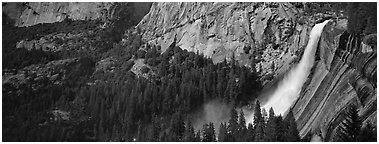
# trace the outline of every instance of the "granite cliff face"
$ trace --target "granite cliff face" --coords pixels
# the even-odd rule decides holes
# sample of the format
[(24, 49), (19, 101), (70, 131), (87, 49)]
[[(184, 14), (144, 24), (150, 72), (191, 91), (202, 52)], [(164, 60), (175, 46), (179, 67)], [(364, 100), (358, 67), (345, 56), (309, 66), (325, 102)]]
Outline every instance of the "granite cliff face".
[[(338, 19), (324, 28), (316, 54), (316, 60), (309, 76), (303, 87), (299, 98), (292, 106), (294, 115), (297, 122), (301, 138), (310, 133), (320, 133), (324, 141), (332, 141), (338, 124), (344, 119), (344, 110), (351, 104), (356, 104), (360, 106), (360, 114), (365, 121), (376, 122), (376, 44), (368, 44), (358, 38), (346, 33), (346, 19), (339, 19), (332, 13), (326, 13), (310, 15), (304, 15), (302, 8), (289, 3), (153, 3), (149, 12), (137, 25), (139, 31), (143, 33), (143, 39), (154, 45), (160, 45), (163, 51), (174, 42), (180, 47), (189, 51), (199, 52), (212, 59), (216, 63), (234, 58), (242, 65), (248, 66), (260, 74), (265, 87), (271, 87), (287, 73), (300, 59), (308, 40), (309, 33), (312, 27), (318, 20), (330, 16)], [(11, 19), (15, 20), (15, 26), (29, 26), (41, 23), (52, 23), (61, 21), (67, 17), (76, 20), (90, 20), (102, 18), (106, 19), (114, 17), (111, 3), (3, 3), (3, 10)], [(76, 40), (80, 44), (92, 42), (86, 39), (86, 34), (51, 34), (35, 40), (22, 40), (17, 43), (17, 48), (36, 49), (41, 49), (45, 51), (58, 52), (75, 48)], [(58, 69), (52, 72), (46, 70), (39, 73), (32, 69), (27, 69), (7, 74), (3, 78), (3, 84), (19, 85), (25, 83), (22, 79), (28, 78), (26, 74), (39, 76), (59, 82), (65, 73), (59, 69), (60, 65), (50, 66), (61, 61), (44, 66)], [(66, 63), (81, 63), (76, 58)], [(112, 62), (111, 58), (109, 62), (100, 60), (99, 65)], [(62, 44), (54, 39), (64, 40), (67, 44)]]
[(113, 12), (110, 8), (114, 5), (111, 3), (106, 3), (84, 2), (70, 2), (72, 3), (64, 2), (20, 2), (18, 3), (3, 3), (3, 10), (10, 18), (14, 20), (14, 25), (19, 27), (26, 26), (30, 26), (35, 25), (41, 23), (51, 23), (63, 21), (65, 18), (69, 18), (73, 20), (93, 20), (101, 18), (104, 19), (111, 18)]
[[(240, 62), (240, 64), (253, 67), (266, 79), (283, 73), (289, 69), (290, 63), (300, 56), (307, 42), (309, 32), (315, 20), (313, 16), (305, 21), (299, 21), (301, 11), (293, 5), (289, 3), (154, 3), (150, 11), (139, 24), (138, 26), (144, 33), (144, 39), (153, 44), (162, 46), (163, 50), (175, 41), (182, 49), (202, 53), (206, 56), (212, 58), (215, 63), (220, 62), (225, 59), (229, 60), (233, 57)], [(255, 61), (255, 65), (250, 64)]]
[(376, 45), (372, 46), (368, 46), (362, 42), (358, 38), (351, 35), (346, 32), (346, 25), (342, 20), (334, 25), (330, 25), (325, 28), (319, 43), (318, 54), (318, 61), (317, 59), (308, 80), (304, 86), (300, 97), (293, 107), (293, 111), (298, 124), (298, 128), (301, 136), (305, 136), (308, 132), (321, 134), (325, 141), (333, 141), (337, 126), (344, 118), (344, 112), (350, 104), (355, 104), (359, 106), (361, 116), (365, 122), (370, 121), (376, 123), (376, 105), (377, 101), (376, 74)]
[(316, 21), (327, 17), (335, 19), (324, 30), (320, 40), (316, 55), (316, 60), (308, 79), (303, 86), (299, 99), (293, 105), (293, 110), (301, 137), (309, 133), (320, 134), (325, 141), (332, 141), (338, 124), (344, 119), (343, 112), (350, 104), (354, 103), (360, 105), (360, 114), (365, 121), (376, 122), (376, 44), (370, 45), (365, 44), (356, 37), (349, 35), (346, 31), (347, 20), (332, 13), (322, 13), (305, 16), (301, 8), (296, 7), (290, 3), (167, 3), (154, 3), (150, 11), (138, 25), (140, 29), (144, 34), (143, 38), (152, 44), (161, 46), (163, 50), (174, 42), (183, 49), (198, 52), (212, 58), (215, 63), (220, 62), (225, 59), (229, 60), (233, 57), (243, 65), (250, 66), (261, 74), (265, 87), (271, 87), (298, 62), (307, 43), (310, 30)]

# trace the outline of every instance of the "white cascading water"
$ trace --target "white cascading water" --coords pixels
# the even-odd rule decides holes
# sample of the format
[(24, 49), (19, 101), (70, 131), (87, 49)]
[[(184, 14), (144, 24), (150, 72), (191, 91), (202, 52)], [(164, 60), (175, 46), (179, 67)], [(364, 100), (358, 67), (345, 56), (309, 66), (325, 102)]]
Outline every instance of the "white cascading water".
[(290, 70), (290, 72), (280, 81), (278, 86), (274, 93), (272, 94), (267, 102), (263, 104), (263, 108), (268, 110), (272, 107), (276, 114), (283, 114), (290, 108), (293, 103), (299, 96), (301, 89), (307, 78), (314, 63), (315, 55), (320, 37), (324, 27), (329, 21), (328, 19), (322, 23), (316, 24), (312, 29), (310, 34), (308, 43), (306, 47), (303, 55), (299, 63), (294, 68)]

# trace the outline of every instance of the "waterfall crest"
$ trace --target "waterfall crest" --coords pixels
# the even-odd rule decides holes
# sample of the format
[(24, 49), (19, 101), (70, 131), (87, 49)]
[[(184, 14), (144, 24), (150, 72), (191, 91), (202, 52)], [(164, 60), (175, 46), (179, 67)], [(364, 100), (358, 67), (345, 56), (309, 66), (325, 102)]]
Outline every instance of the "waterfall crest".
[(272, 107), (276, 114), (283, 114), (290, 108), (293, 103), (299, 96), (301, 89), (307, 78), (314, 63), (315, 58), (315, 54), (321, 34), (325, 25), (330, 21), (328, 19), (322, 23), (316, 24), (312, 29), (309, 38), (309, 40), (302, 57), (299, 63), (293, 68), (289, 72), (279, 83), (278, 87), (276, 88), (274, 93), (270, 97), (267, 102), (263, 104), (263, 108), (267, 110)]

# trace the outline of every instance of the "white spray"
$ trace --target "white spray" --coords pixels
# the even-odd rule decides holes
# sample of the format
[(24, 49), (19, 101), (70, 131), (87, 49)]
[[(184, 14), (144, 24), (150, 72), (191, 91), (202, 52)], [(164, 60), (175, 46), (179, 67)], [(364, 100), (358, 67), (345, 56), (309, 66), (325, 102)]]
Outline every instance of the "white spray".
[[(318, 42), (324, 27), (328, 22), (330, 20), (327, 20), (322, 23), (315, 25), (311, 31), (309, 41), (302, 57), (299, 63), (280, 81), (278, 86), (274, 93), (272, 94), (267, 102), (263, 104), (263, 108), (268, 111), (272, 106), (276, 114), (283, 114), (289, 109), (292, 104), (298, 97), (300, 93), (302, 86), (306, 80), (309, 74), (314, 62), (315, 53), (317, 49)], [(204, 105), (204, 109), (200, 113), (200, 118), (194, 120), (193, 122), (196, 130), (199, 130), (204, 123), (213, 122), (215, 123), (215, 128), (218, 129), (220, 122), (227, 122), (229, 118), (230, 109), (231, 107), (217, 101), (213, 101)], [(246, 125), (253, 122), (253, 116), (254, 114), (252, 110), (246, 107), (242, 107), (244, 112), (246, 121)], [(218, 130), (215, 131), (218, 132)]]
[(267, 110), (272, 107), (276, 114), (283, 114), (290, 108), (293, 103), (299, 96), (301, 89), (307, 78), (314, 63), (315, 55), (316, 49), (317, 51), (318, 42), (324, 27), (329, 21), (328, 19), (322, 23), (316, 24), (312, 29), (310, 34), (308, 43), (303, 54), (302, 58), (298, 64), (292, 69), (290, 71), (279, 83), (277, 88), (266, 103), (262, 106)]

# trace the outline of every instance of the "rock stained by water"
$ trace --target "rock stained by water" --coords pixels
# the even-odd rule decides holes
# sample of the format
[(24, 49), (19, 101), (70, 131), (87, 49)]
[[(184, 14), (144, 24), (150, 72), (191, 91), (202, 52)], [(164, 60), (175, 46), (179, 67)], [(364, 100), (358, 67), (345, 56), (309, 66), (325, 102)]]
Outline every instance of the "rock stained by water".
[(308, 35), (312, 26), (315, 17), (310, 17), (308, 23), (300, 23), (298, 20), (302, 11), (297, 9), (291, 3), (273, 3), (269, 4), (261, 3), (211, 3), (207, 2), (199, 3), (154, 3), (150, 11), (140, 23), (138, 26), (144, 33), (144, 39), (155, 45), (160, 45), (164, 49), (168, 47), (175, 39), (179, 47), (187, 50), (202, 53), (206, 56), (211, 58), (216, 63), (221, 62), (225, 59), (230, 60), (233, 56), (240, 64), (254, 67), (262, 76), (265, 81), (270, 81), (270, 77), (280, 75), (284, 73), (289, 69), (291, 62), (300, 56), (299, 51), (306, 46), (308, 39)]
[(314, 62), (315, 58), (315, 53), (318, 47), (318, 43), (322, 32), (324, 27), (329, 21), (330, 20), (315, 25), (312, 30), (310, 34), (308, 43), (306, 47), (303, 55), (299, 63), (292, 69), (289, 72), (281, 81), (273, 94), (269, 97), (267, 102), (262, 106), (266, 109), (270, 109), (271, 107), (279, 114), (284, 114), (289, 109), (292, 104), (299, 96), (302, 87), (304, 83), (307, 79)]
[[(253, 67), (261, 76), (267, 87), (279, 80), (295, 65), (308, 41), (310, 30), (315, 22), (315, 16), (302, 16), (302, 10), (289, 3), (273, 3), (269, 4), (263, 3), (154, 3), (149, 12), (137, 26), (143, 33), (143, 38), (152, 44), (159, 45), (164, 49), (176, 41), (180, 48), (201, 53), (212, 58), (215, 63), (234, 57), (243, 65), (249, 65), (254, 63)], [(337, 126), (344, 118), (343, 112), (349, 104), (359, 104), (360, 114), (365, 121), (371, 120), (376, 123), (376, 94), (376, 60), (376, 45), (367, 45), (356, 37), (346, 33), (346, 19), (342, 18), (325, 27), (321, 35), (315, 57), (314, 64), (307, 79), (301, 89), (299, 97), (291, 106), (302, 138), (309, 133), (314, 133), (319, 130), (323, 139), (328, 141), (334, 136)], [(60, 21), (67, 17), (79, 20), (113, 17), (110, 7), (113, 4), (103, 3), (31, 3), (27, 5), (19, 2), (17, 6), (3, 6), (3, 12), (16, 21), (15, 26), (29, 26), (41, 23), (50, 23)], [(58, 51), (62, 49), (49, 40), (56, 37), (63, 37), (57, 34), (44, 37), (38, 40), (25, 40), (17, 42), (19, 47), (30, 48), (38, 48), (50, 51)], [(12, 83), (6, 75), (2, 82)], [(55, 80), (57, 76), (53, 75), (50, 78)], [(15, 7), (20, 11), (11, 11)], [(20, 73), (16, 78), (23, 77)], [(56, 73), (61, 76), (65, 73)], [(306, 20), (300, 23), (300, 19)]]
[[(171, 44), (176, 39), (181, 48), (202, 53), (210, 57), (216, 62), (233, 56), (243, 64), (249, 63), (249, 56), (256, 60), (255, 69), (264, 76), (268, 77), (272, 74), (274, 78), (266, 83), (267, 88), (289, 71), (295, 59), (300, 57), (299, 53), (306, 46), (313, 20), (305, 20), (306, 24), (302, 24), (294, 19), (311, 19), (315, 17), (300, 17), (301, 9), (297, 9), (288, 3), (280, 3), (275, 7), (257, 4), (245, 5), (240, 5), (232, 3), (154, 3), (150, 12), (139, 25), (142, 29), (147, 31), (143, 37), (151, 42), (164, 47)], [(361, 106), (363, 118), (376, 122), (376, 81), (372, 81), (376, 78), (376, 46), (369, 46), (360, 42), (355, 38), (347, 34), (341, 35), (346, 29), (346, 19), (337, 19), (322, 32), (319, 46), (316, 50), (316, 60), (306, 82), (302, 87), (299, 98), (292, 105), (302, 138), (309, 132), (315, 133), (317, 129), (322, 131), (322, 135), (327, 141), (332, 136), (338, 123), (343, 119), (342, 112), (350, 103), (357, 103)], [(243, 52), (244, 46), (251, 46), (247, 54)], [(259, 52), (259, 56), (255, 57), (253, 52)], [(279, 49), (273, 49), (278, 45)]]
[(344, 23), (338, 23), (335, 25), (331, 25), (326, 27), (322, 34), (318, 50), (320, 59), (316, 61), (312, 71), (301, 92), (300, 97), (293, 106), (293, 110), (297, 121), (301, 136), (305, 136), (309, 132), (315, 133), (316, 130), (320, 130), (323, 137), (328, 142), (335, 133), (337, 125), (344, 119), (343, 112), (350, 104), (359, 104), (360, 114), (364, 121), (376, 122), (376, 104), (377, 100), (376, 83), (376, 46), (372, 46), (373, 52), (363, 53), (362, 48), (367, 46), (355, 37), (348, 34), (340, 27)]

